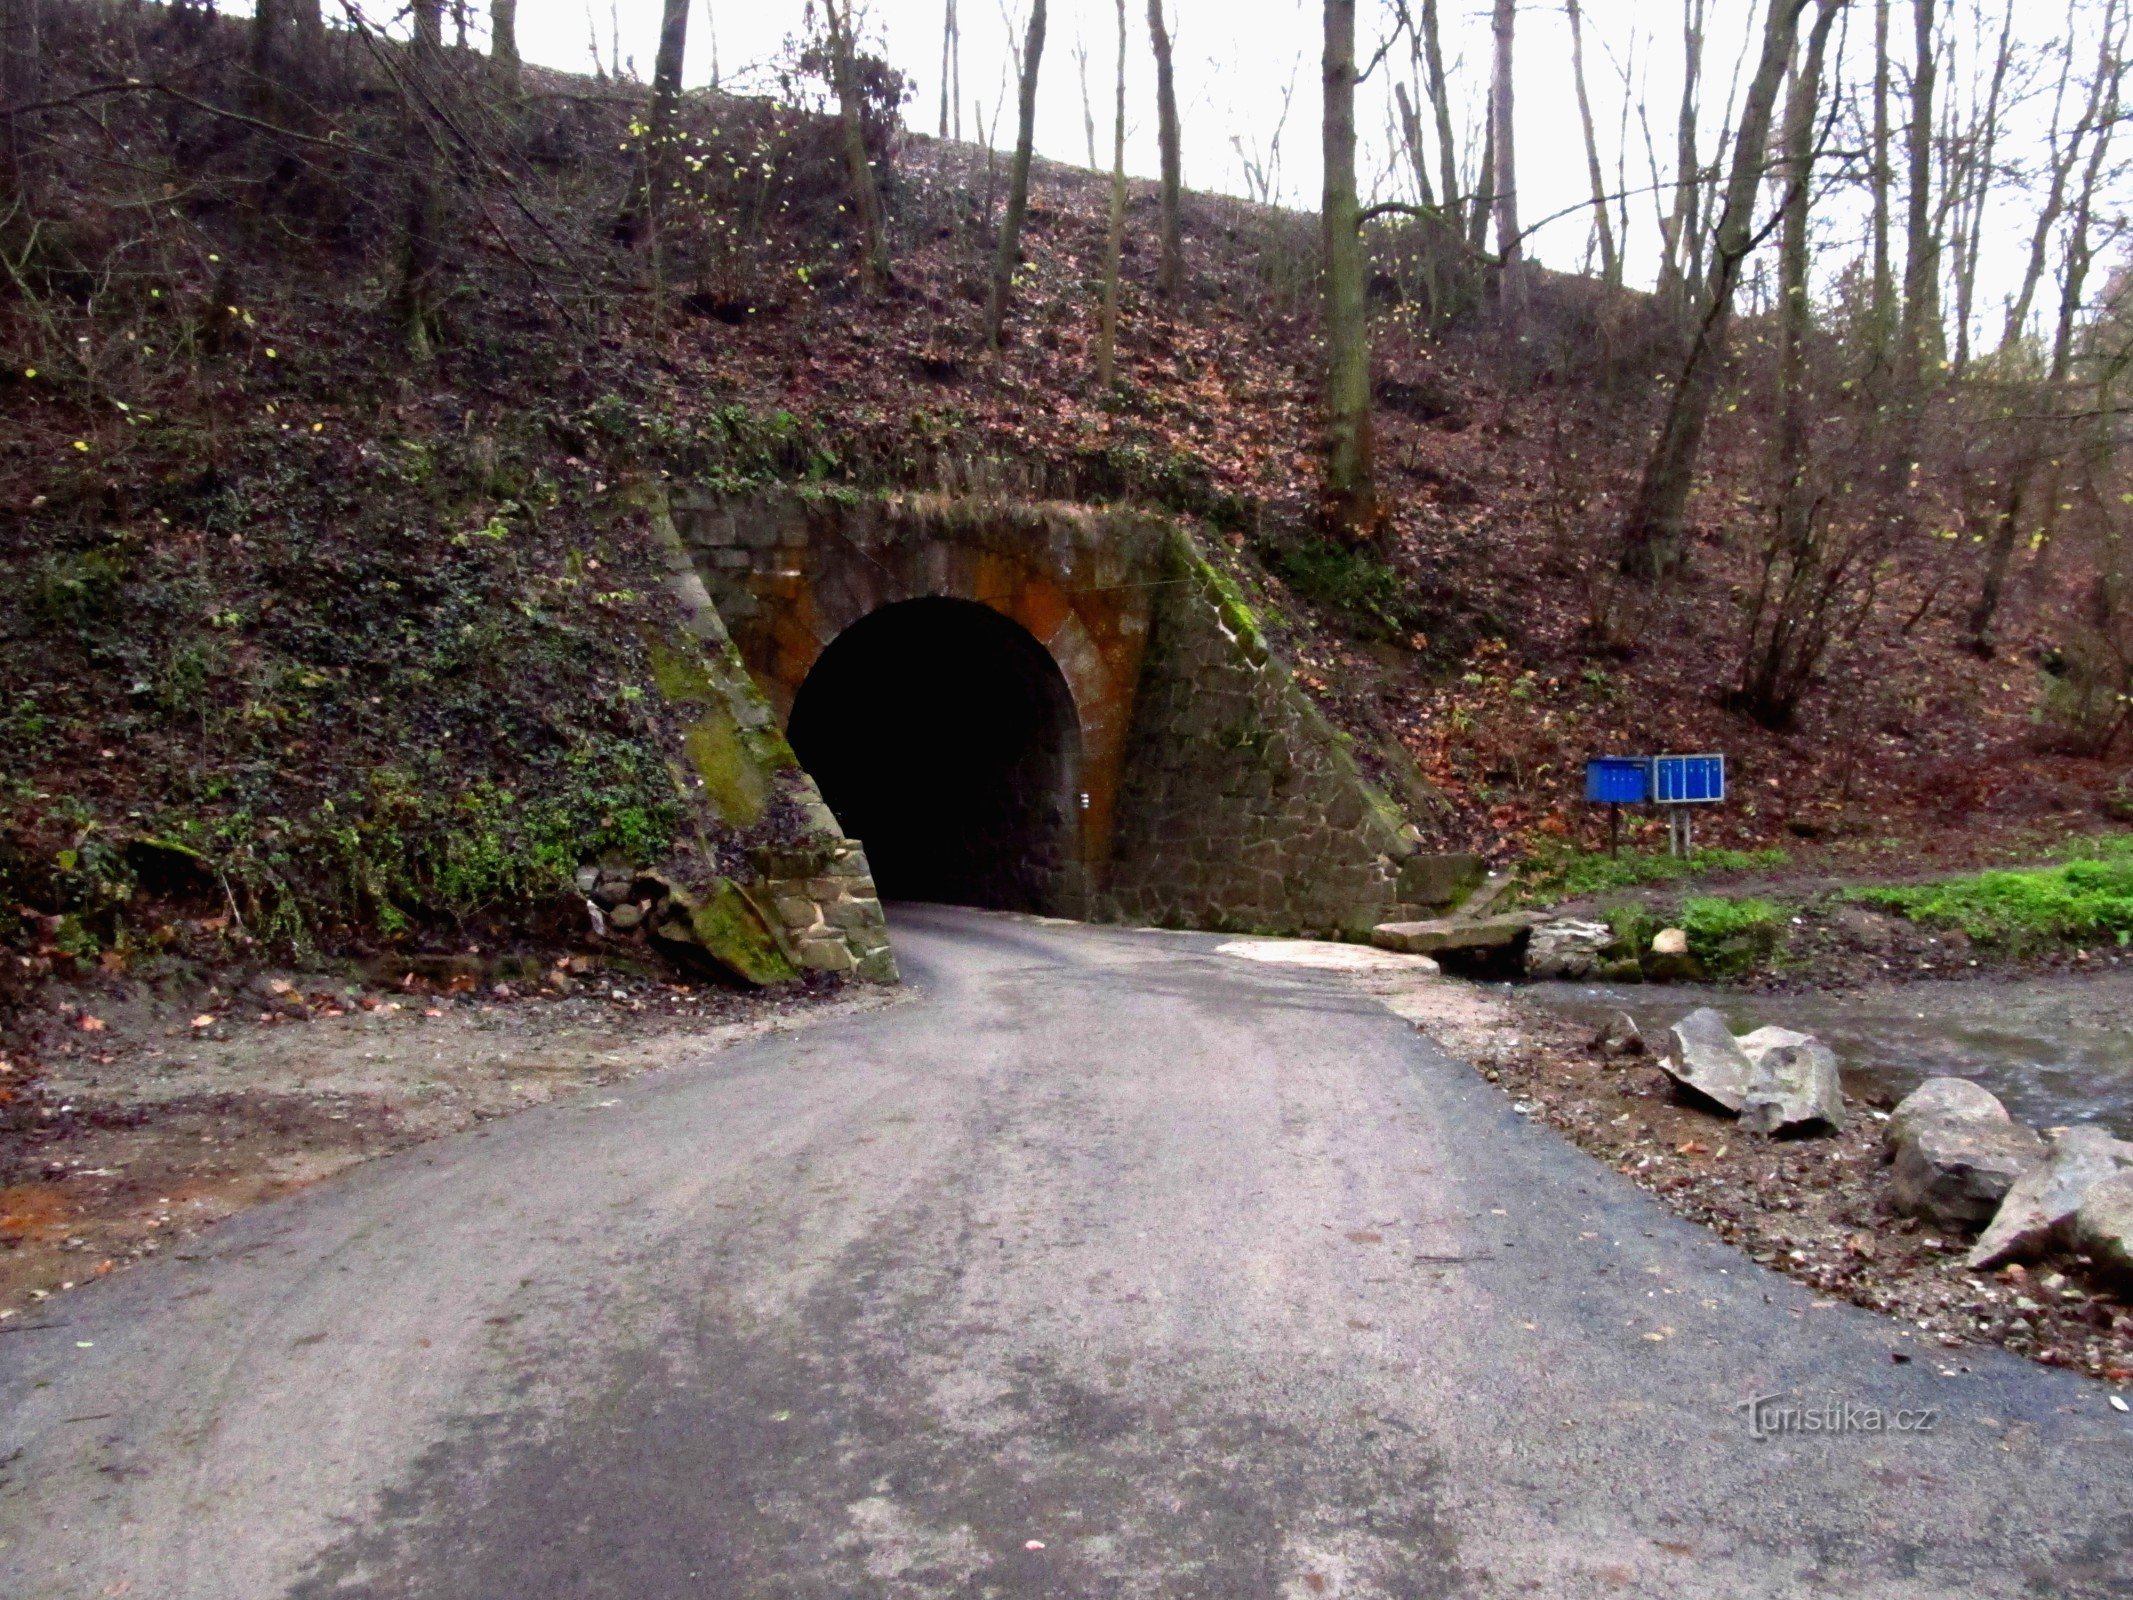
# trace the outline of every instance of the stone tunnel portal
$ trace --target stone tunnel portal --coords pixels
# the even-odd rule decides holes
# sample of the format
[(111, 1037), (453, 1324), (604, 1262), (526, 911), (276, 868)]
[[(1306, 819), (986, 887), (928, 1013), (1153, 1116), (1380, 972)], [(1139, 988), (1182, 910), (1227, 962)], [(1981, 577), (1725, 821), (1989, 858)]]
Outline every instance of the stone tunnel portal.
[(1065, 915), (1085, 915), (1086, 892), (1078, 839), (1080, 736), (1073, 696), (1053, 656), (1024, 627), (979, 602), (935, 597), (886, 604), (844, 629), (815, 660), (794, 700), (787, 729), (790, 742), (848, 836), (862, 841), (882, 896)]

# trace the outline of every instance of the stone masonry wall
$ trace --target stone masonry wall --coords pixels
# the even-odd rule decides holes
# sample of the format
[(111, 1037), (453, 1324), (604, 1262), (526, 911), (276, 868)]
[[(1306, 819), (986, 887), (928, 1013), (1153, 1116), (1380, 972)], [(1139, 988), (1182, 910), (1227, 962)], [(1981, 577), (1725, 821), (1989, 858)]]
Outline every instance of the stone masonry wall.
[(642, 498), (666, 556), (669, 590), (682, 613), (683, 635), (652, 641), (655, 683), (684, 723), (676, 779), (691, 802), (744, 835), (782, 804), (799, 824), (749, 852), (750, 873), (739, 877), (708, 876), (688, 861), (637, 871), (596, 872), (590, 894), (610, 908), (633, 907), (649, 930), (671, 944), (697, 946), (720, 966), (754, 983), (774, 982), (804, 969), (852, 973), (867, 980), (894, 983), (898, 978), (883, 911), (859, 843), (847, 839), (779, 729), (776, 714), (747, 670), (672, 521), (664, 491), (652, 484)]
[(1461, 896), (1479, 864), (1420, 853), (1419, 835), (1395, 805), (1366, 780), (1346, 744), (1270, 651), (1245, 599), (1181, 528), (1169, 537), (1132, 725), (1106, 897), (1109, 914), (1127, 921), (1245, 931), (1365, 937), (1377, 922), (1424, 914)]

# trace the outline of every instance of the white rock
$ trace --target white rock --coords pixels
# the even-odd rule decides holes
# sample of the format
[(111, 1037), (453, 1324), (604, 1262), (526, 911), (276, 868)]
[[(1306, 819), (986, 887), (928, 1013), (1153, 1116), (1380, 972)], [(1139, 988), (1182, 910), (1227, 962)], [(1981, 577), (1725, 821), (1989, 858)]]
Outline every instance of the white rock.
[(1534, 978), (1576, 978), (1588, 975), (1599, 965), (1606, 950), (1614, 943), (1615, 934), (1608, 924), (1574, 919), (1558, 919), (1540, 924), (1531, 931), (1523, 962), (1527, 975)]
[(1685, 930), (1677, 928), (1667, 928), (1657, 931), (1651, 942), (1650, 949), (1653, 954), (1681, 956), (1688, 953), (1687, 936)]
[(1739, 1038), (1735, 1044), (1751, 1063), (1753, 1074), (1741, 1109), (1741, 1126), (1749, 1131), (1772, 1134), (1840, 1131), (1845, 1119), (1840, 1073), (1834, 1053), (1816, 1037), (1777, 1027), (1763, 1027)]
[(1658, 1063), (1679, 1084), (1735, 1114), (1741, 1111), (1754, 1078), (1754, 1067), (1735, 1039), (1722, 1014), (1708, 1007), (1694, 1010), (1670, 1028), (1670, 1052)]

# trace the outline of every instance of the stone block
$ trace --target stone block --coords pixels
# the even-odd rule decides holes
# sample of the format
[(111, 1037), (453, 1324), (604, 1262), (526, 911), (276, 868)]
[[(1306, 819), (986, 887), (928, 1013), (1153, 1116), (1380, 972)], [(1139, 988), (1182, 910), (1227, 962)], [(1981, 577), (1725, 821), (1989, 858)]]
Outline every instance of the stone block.
[(823, 910), (824, 919), (830, 927), (840, 930), (854, 930), (884, 925), (884, 916), (879, 901), (871, 899), (846, 899), (826, 906)]
[(798, 956), (801, 966), (813, 970), (832, 972), (852, 971), (857, 964), (853, 953), (842, 938), (825, 936), (805, 939), (798, 943)]
[(1396, 892), (1401, 901), (1433, 906), (1452, 906), (1464, 901), (1479, 888), (1486, 874), (1485, 863), (1480, 856), (1467, 853), (1451, 854), (1418, 854), (1407, 857), (1398, 868)]
[(1404, 923), (1381, 923), (1371, 929), (1371, 942), (1379, 947), (1412, 954), (1433, 954), (1444, 951), (1488, 950), (1508, 946), (1527, 935), (1537, 919), (1530, 913), (1515, 913), (1469, 921), (1438, 919)]

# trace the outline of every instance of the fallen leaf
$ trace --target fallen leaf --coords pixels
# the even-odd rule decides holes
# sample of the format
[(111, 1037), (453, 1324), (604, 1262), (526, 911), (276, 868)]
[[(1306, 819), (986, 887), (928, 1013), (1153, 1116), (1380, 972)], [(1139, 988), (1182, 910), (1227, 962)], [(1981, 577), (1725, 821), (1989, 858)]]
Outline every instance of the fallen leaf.
[(1029, 1551), (1042, 1551), (1047, 1547), (1043, 1541), (1033, 1539), (1025, 1541), (1024, 1548)]
[(203, 1029), (213, 1026), (219, 1019), (213, 1014), (203, 1013), (192, 1019), (191, 1026), (196, 1029)]
[(1383, 1242), (1383, 1236), (1378, 1233), (1366, 1230), (1349, 1231), (1346, 1236), (1349, 1242), (1360, 1244), (1373, 1244)]
[(103, 1019), (90, 1015), (84, 1014), (80, 1019), (77, 1025), (82, 1032), (98, 1032), (105, 1031), (107, 1024)]
[(2129, 1408), (2127, 1401), (2121, 1396), (2114, 1394), (2108, 1397), (2111, 1407), (2120, 1412), (2127, 1412)]

